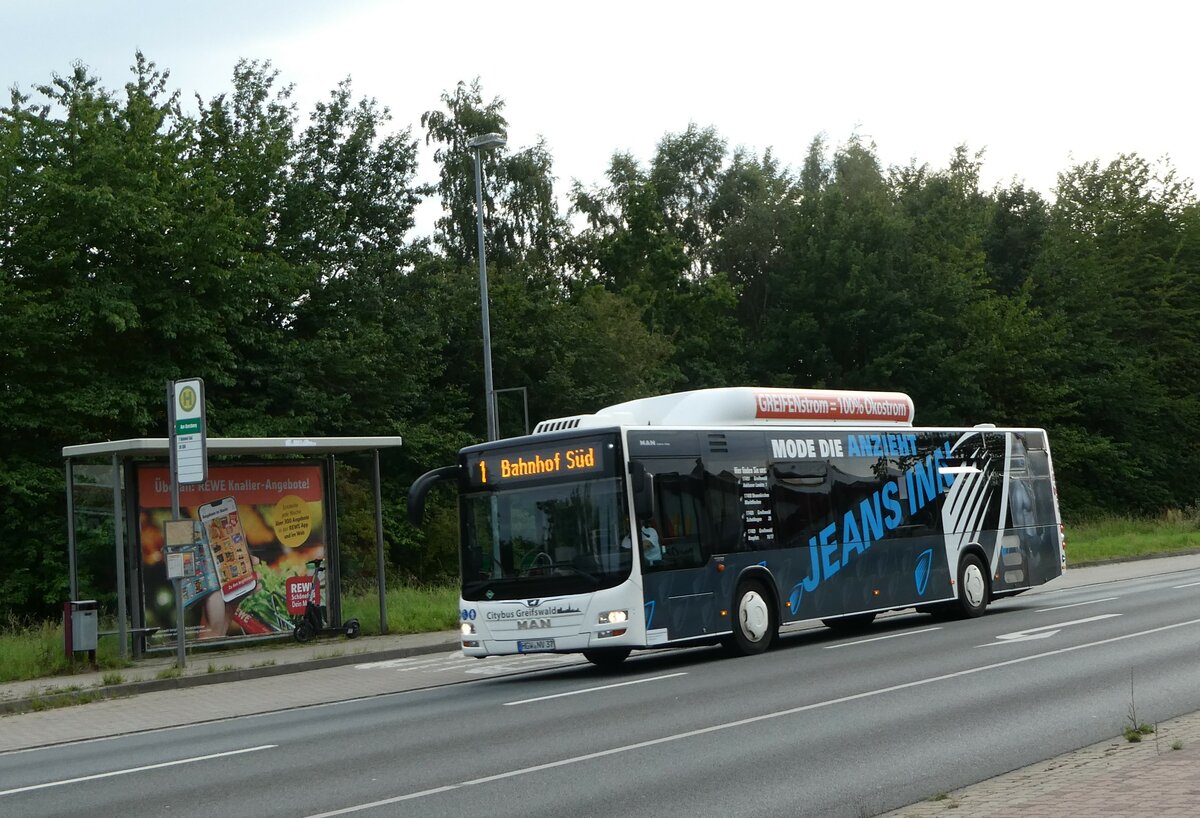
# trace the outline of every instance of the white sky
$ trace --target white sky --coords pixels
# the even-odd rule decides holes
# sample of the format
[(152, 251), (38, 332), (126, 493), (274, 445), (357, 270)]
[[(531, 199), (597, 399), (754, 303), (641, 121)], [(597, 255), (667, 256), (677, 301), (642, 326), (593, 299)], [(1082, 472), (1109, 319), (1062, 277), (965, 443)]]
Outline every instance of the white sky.
[(613, 152), (622, 149), (647, 162), (662, 136), (695, 124), (714, 127), (729, 143), (759, 152), (770, 146), (781, 161), (797, 168), (815, 135), (842, 144), (854, 131), (874, 142), (885, 165), (917, 161), (944, 168), (957, 144), (984, 151), (984, 186), (1018, 179), (1048, 195), (1058, 173), (1074, 163), (1133, 151), (1152, 161), (1168, 155), (1182, 177), (1200, 178), (1200, 144), (1195, 84), (1200, 11), (1186, 0), (1126, 2), (861, 2), (826, 3), (689, 0), (609, 0), (603, 4), (550, 0), (384, 2), (380, 0), (204, 0), (190, 3), (77, 0), (0, 0), (0, 83), (26, 90), (81, 60), (111, 89), (123, 86), (136, 48), (171, 72), (171, 87), (208, 98), (227, 90), (238, 57), (270, 60), (294, 86), (304, 119), (312, 103), (350, 75), (356, 96), (373, 96), (423, 140), (418, 118), (459, 81), (481, 77), (485, 98), (503, 97), (511, 147), (525, 147), (543, 135), (553, 156), (560, 196), (573, 180), (599, 184)]

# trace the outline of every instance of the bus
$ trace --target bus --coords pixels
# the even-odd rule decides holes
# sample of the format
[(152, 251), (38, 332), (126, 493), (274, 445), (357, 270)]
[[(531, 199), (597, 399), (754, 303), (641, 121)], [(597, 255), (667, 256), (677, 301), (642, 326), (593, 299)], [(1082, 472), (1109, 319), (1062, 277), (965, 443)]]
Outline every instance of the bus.
[(758, 654), (771, 646), (783, 624), (817, 620), (834, 629), (863, 629), (881, 612), (912, 608), (941, 617), (979, 617), (991, 601), (1046, 583), (1066, 570), (1065, 547), (1047, 435), (1038, 428), (930, 428), (913, 426), (914, 402), (903, 393), (740, 387), (699, 390), (634, 400), (585, 415), (542, 421), (530, 435), (465, 447), (454, 464), (420, 476), (409, 491), (409, 517), (419, 526), (427, 492), (439, 480), (455, 480), (459, 494), (462, 652), (469, 656), (578, 652), (599, 666), (616, 666), (635, 649), (722, 643), (737, 654)]

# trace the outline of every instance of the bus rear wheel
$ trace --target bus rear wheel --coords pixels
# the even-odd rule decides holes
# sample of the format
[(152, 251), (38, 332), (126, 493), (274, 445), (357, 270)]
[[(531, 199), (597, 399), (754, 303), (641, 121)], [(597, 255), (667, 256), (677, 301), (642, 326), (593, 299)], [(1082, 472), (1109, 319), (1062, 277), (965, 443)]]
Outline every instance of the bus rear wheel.
[(983, 563), (975, 553), (968, 553), (960, 559), (958, 575), (958, 600), (955, 613), (964, 618), (973, 618), (981, 616), (986, 609), (989, 600), (988, 575)]
[(769, 595), (762, 584), (757, 581), (748, 581), (739, 586), (734, 598), (732, 631), (734, 636), (726, 645), (741, 655), (752, 655), (767, 651), (774, 639), (778, 628), (777, 613)]
[(584, 657), (595, 666), (602, 669), (614, 669), (621, 665), (631, 652), (630, 648), (601, 648), (603, 649), (587, 650), (583, 651)]

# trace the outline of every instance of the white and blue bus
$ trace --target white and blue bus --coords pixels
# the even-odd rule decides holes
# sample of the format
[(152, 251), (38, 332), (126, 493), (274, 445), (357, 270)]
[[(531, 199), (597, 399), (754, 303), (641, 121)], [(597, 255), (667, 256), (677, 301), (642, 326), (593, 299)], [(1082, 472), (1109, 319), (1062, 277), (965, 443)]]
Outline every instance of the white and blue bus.
[(1065, 551), (1047, 435), (1036, 428), (925, 428), (913, 426), (913, 401), (901, 393), (742, 387), (701, 390), (630, 401), (587, 415), (543, 421), (532, 434), (461, 449), (458, 464), (423, 474), (409, 492), (409, 515), (419, 523), (427, 490), (437, 479), (456, 479), (460, 498), (462, 651), (475, 657), (538, 652), (580, 652), (599, 666), (621, 663), (633, 649), (721, 642), (746, 655), (767, 650), (783, 624), (818, 619), (833, 628), (863, 628), (880, 612), (911, 607), (941, 616), (978, 617), (992, 599), (1013, 595), (1058, 577), (1065, 568)]

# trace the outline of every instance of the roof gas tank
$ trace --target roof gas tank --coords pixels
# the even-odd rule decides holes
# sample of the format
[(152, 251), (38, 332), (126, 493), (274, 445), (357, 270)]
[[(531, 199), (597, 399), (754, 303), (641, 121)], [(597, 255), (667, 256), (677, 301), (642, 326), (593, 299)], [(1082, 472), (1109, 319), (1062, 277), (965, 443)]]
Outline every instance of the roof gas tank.
[(690, 391), (635, 400), (602, 409), (594, 414), (546, 421), (538, 424), (535, 433), (564, 428), (582, 428), (620, 425), (635, 426), (747, 426), (792, 425), (880, 425), (912, 426), (915, 414), (914, 403), (908, 395), (896, 392), (754, 387), (731, 387)]

